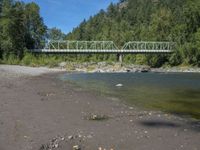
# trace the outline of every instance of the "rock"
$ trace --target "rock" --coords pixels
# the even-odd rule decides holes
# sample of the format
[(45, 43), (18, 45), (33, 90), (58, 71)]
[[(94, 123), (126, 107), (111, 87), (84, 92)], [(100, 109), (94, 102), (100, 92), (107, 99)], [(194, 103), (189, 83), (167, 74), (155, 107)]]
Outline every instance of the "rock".
[(81, 138), (83, 136), (79, 134), (78, 137)]
[(144, 66), (140, 68), (140, 72), (145, 73), (150, 71), (150, 67), (146, 66)]
[(129, 69), (127, 69), (126, 72), (131, 72), (131, 70)]
[(130, 110), (133, 110), (133, 107), (129, 107)]
[(70, 140), (73, 139), (73, 136), (68, 136), (69, 141)]
[(97, 115), (92, 115), (91, 119), (95, 120), (96, 118), (97, 120)]
[(65, 62), (61, 62), (59, 65), (59, 67), (63, 68), (68, 64)]
[(186, 130), (188, 129), (184, 129), (184, 132), (188, 131)]
[(54, 146), (54, 148), (58, 148), (59, 145), (56, 143)]
[(87, 138), (92, 138), (92, 135), (88, 135)]
[(182, 148), (185, 146), (181, 145), (179, 146)]
[(73, 145), (73, 150), (81, 150), (80, 146), (79, 145), (75, 145), (74, 147)]
[(64, 141), (65, 139), (65, 137), (61, 137), (61, 140)]
[(122, 84), (117, 84), (116, 87), (122, 87), (124, 85)]

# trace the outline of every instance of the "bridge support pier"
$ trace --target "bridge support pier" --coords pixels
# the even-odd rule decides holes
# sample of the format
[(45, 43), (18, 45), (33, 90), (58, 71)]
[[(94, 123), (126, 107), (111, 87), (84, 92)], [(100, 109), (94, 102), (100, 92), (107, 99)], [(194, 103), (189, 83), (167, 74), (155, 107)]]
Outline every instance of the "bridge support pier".
[(117, 54), (117, 58), (120, 63), (124, 62), (123, 61), (123, 55), (121, 54)]

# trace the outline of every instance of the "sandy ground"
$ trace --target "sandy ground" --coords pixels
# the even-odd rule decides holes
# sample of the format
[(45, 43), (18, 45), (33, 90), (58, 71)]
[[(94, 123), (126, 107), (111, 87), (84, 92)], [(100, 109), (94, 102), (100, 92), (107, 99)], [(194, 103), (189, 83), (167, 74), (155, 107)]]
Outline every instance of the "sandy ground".
[[(87, 92), (83, 89), (75, 87), (67, 82), (62, 82), (57, 78), (60, 73), (54, 73), (59, 70), (48, 71), (49, 69), (34, 68), (14, 66), (0, 66), (0, 150), (45, 150), (49, 149), (68, 150), (72, 150), (78, 147), (82, 150), (100, 150), (104, 148), (107, 150), (113, 149), (114, 150), (200, 150), (200, 125), (199, 121), (184, 119), (173, 115), (150, 111), (141, 110), (135, 107), (128, 106), (118, 99), (113, 97), (106, 97), (100, 94), (92, 92)], [(96, 121), (96, 116), (106, 116), (105, 120)]]
[(59, 72), (65, 71), (61, 69), (51, 68), (52, 69), (45, 67), (30, 67), (15, 65), (0, 65), (0, 67), (1, 77), (4, 73), (4, 76), (6, 76), (5, 74), (9, 75), (7, 76), (11, 75), (11, 77), (16, 76), (16, 77), (23, 76), (36, 76), (48, 73)]

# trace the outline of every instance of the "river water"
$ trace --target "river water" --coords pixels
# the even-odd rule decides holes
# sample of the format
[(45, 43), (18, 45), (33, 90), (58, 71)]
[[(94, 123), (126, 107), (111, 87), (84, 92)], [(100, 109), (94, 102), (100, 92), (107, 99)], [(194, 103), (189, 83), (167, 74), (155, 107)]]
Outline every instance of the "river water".
[[(87, 90), (93, 90), (100, 93), (114, 96), (124, 100), (131, 105), (135, 105), (146, 109), (155, 110), (159, 110), (183, 116), (192, 117), (200, 120), (200, 74), (196, 73), (134, 73), (95, 73), (91, 74), (87, 73), (74, 73), (72, 74), (66, 74), (61, 77), (62, 80), (68, 81)], [(118, 84), (124, 85), (120, 87), (115, 86)]]

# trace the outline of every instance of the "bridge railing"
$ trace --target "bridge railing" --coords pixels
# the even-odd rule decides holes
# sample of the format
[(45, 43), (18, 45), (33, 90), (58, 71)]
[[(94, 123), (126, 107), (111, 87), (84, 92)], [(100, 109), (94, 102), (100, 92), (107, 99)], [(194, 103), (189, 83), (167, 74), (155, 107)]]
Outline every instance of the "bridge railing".
[(70, 50), (98, 50), (96, 49), (101, 50), (111, 50), (118, 49), (118, 48), (114, 43), (113, 41), (48, 41), (44, 49), (53, 50), (63, 50), (61, 49)]
[(133, 42), (129, 42), (125, 43), (125, 44), (122, 49), (125, 50), (150, 50), (148, 51), (153, 50), (167, 50), (169, 51), (174, 49), (175, 45), (175, 43), (171, 42), (154, 42), (138, 41), (140, 42), (136, 41), (131, 41)]

